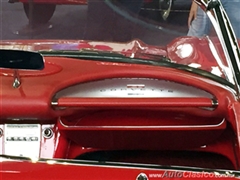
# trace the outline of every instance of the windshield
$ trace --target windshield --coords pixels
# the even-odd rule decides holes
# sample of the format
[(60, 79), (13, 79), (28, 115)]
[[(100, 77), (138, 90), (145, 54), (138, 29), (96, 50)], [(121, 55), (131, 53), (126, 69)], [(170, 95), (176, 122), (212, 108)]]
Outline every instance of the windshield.
[[(123, 55), (127, 57), (159, 62), (164, 61), (171, 63), (168, 67), (177, 68), (176, 64), (181, 65), (187, 65), (184, 69), (215, 80), (219, 77), (223, 79), (222, 83), (229, 85), (239, 83), (238, 79), (236, 79), (233, 67), (227, 62), (231, 57), (226, 54), (227, 49), (223, 47), (224, 36), (230, 35), (226, 33), (221, 36), (219, 22), (221, 25), (220, 19), (214, 20), (218, 13), (212, 11), (218, 1), (211, 1), (210, 5), (203, 0), (196, 3), (191, 0), (80, 0), (72, 1), (68, 0), (19, 0), (3, 0), (1, 4), (1, 49), (18, 49), (32, 51), (39, 51), (48, 56), (50, 51), (57, 56), (63, 49), (67, 57), (71, 51), (77, 52), (85, 50), (91, 51), (112, 52), (104, 56), (110, 56), (115, 53)], [(224, 18), (222, 25), (228, 28), (232, 26), (234, 31), (233, 37), (240, 37), (239, 19), (235, 16), (240, 2), (226, 0), (222, 0), (221, 3), (229, 18), (231, 25), (229, 25)], [(211, 17), (217, 31), (215, 31), (210, 22)], [(202, 9), (208, 11), (209, 18)], [(134, 62), (129, 59), (124, 61)], [(195, 71), (195, 69), (204, 71)]]

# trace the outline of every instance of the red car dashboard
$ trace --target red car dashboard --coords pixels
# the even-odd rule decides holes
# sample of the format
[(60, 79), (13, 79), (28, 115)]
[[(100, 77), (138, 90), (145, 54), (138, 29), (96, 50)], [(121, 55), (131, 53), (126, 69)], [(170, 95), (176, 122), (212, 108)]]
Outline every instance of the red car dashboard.
[[(18, 156), (26, 156), (34, 158), (82, 159), (86, 154), (100, 152), (121, 152), (116, 156), (111, 155), (110, 160), (128, 162), (133, 162), (184, 165), (204, 167), (239, 169), (239, 153), (238, 140), (235, 133), (239, 127), (236, 122), (238, 107), (234, 95), (229, 88), (216, 82), (193, 73), (171, 68), (145, 65), (98, 61), (84, 60), (62, 57), (55, 57), (47, 56), (45, 60), (45, 68), (41, 71), (18, 70), (22, 85), (18, 88), (12, 88), (14, 77), (13, 70), (1, 69), (0, 74), (1, 91), (0, 125), (1, 133), (0, 142), (1, 146), (0, 153)], [(218, 156), (217, 160), (221, 159), (222, 163), (201, 163), (196, 164), (196, 158), (187, 159), (183, 154), (173, 159), (177, 152), (184, 152), (211, 153)], [(155, 159), (146, 158), (149, 151), (154, 152), (160, 152)], [(125, 151), (135, 151), (135, 155), (130, 157), (120, 156)], [(167, 151), (171, 153), (168, 155), (172, 161), (157, 157)], [(214, 155), (206, 156), (206, 162), (214, 161)]]

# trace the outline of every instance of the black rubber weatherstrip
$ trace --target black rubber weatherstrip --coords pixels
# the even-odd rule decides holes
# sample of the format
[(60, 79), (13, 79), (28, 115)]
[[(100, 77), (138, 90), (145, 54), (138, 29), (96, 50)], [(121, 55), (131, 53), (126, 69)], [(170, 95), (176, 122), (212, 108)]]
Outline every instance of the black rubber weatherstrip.
[[(167, 170), (184, 171), (203, 172), (210, 172), (208, 173), (214, 172), (219, 174), (220, 175), (226, 175), (236, 177), (240, 177), (240, 171), (228, 170), (209, 169), (205, 168), (190, 167), (172, 166), (167, 166), (151, 164), (143, 164), (129, 163), (109, 162), (90, 161), (86, 160), (56, 159), (49, 159), (41, 158), (36, 161), (33, 162), (34, 163), (40, 162), (41, 163), (46, 163), (49, 161), (54, 161), (56, 165), (57, 164), (64, 164), (66, 167), (66, 164), (73, 165), (90, 165), (94, 166), (105, 167), (107, 166), (112, 168), (116, 167), (121, 168), (121, 167), (128, 168), (143, 168), (155, 170)], [(32, 160), (31, 158), (15, 156), (4, 155), (0, 155), (0, 157), (6, 159), (6, 160), (17, 161), (22, 160), (20, 161), (32, 162)]]

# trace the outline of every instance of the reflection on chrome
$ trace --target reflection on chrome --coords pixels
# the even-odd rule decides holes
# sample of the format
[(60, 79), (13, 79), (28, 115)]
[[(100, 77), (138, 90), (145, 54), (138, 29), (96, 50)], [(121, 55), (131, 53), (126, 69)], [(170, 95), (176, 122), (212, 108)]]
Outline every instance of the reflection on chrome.
[(50, 165), (55, 164), (58, 162), (54, 160), (47, 160), (46, 163), (48, 164), (52, 164)]
[(215, 66), (217, 67), (212, 67), (212, 69), (211, 73), (216, 75), (220, 77), (222, 76), (222, 72), (220, 71), (219, 67)]
[(195, 68), (201, 68), (201, 64), (196, 63), (192, 63), (187, 66), (189, 66)]

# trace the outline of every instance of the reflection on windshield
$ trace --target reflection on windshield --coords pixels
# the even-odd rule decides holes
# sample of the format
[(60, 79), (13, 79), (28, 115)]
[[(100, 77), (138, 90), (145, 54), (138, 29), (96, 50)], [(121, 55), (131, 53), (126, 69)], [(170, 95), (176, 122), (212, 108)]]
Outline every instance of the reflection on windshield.
[[(72, 4), (66, 0), (60, 0), (65, 1), (65, 5), (57, 5), (54, 0), (52, 4), (35, 3), (31, 6), (29, 5), (28, 1), (21, 3), (17, 3), (9, 4), (6, 0), (2, 4), (3, 8), (2, 29), (2, 39), (76, 39), (110, 41), (119, 42), (117, 41), (125, 42), (137, 38), (148, 44), (161, 45), (165, 45), (181, 35), (186, 35), (188, 30), (187, 21), (189, 11), (191, 4), (191, 0), (184, 1), (180, 0), (174, 2), (174, 4), (171, 8), (171, 12), (165, 21), (162, 16), (162, 11), (168, 7), (168, 3), (160, 5), (158, 1), (154, 0), (140, 0), (136, 1), (122, 0), (108, 0), (104, 1), (100, 0), (90, 0), (87, 2), (76, 0), (77, 4)], [(51, 8), (53, 3), (55, 4), (56, 8)], [(30, 12), (30, 7), (34, 9)]]
[[(82, 48), (87, 48), (99, 50), (103, 47), (100, 41), (109, 42), (105, 44), (105, 51), (114, 51), (122, 53), (131, 57), (142, 57), (138, 54), (148, 53), (154, 55), (162, 55), (166, 56), (174, 62), (205, 70), (233, 82), (232, 77), (227, 64), (226, 59), (215, 32), (211, 27), (209, 18), (205, 14), (192, 0), (101, 0), (77, 0), (73, 1), (65, 0), (58, 1), (54, 0), (44, 2), (44, 0), (20, 0), (20, 3), (13, 0), (8, 1), (4, 0), (1, 4), (2, 13), (1, 26), (1, 40), (33, 39), (50, 40), (53, 42), (36, 41), (34, 45), (24, 45), (24, 47), (19, 43), (12, 44), (4, 41), (1, 47), (5, 49), (12, 48), (20, 48), (34, 51), (43, 50), (79, 50)], [(221, 2), (227, 13), (237, 36), (240, 37), (240, 18), (237, 14), (240, 1), (236, 1), (222, 0)], [(91, 42), (79, 41), (82, 40), (99, 41), (99, 44)], [(129, 49), (128, 53), (123, 53), (123, 49)], [(209, 34), (210, 38), (204, 36)], [(68, 40), (79, 40), (75, 42)], [(121, 45), (115, 44), (121, 42)]]

